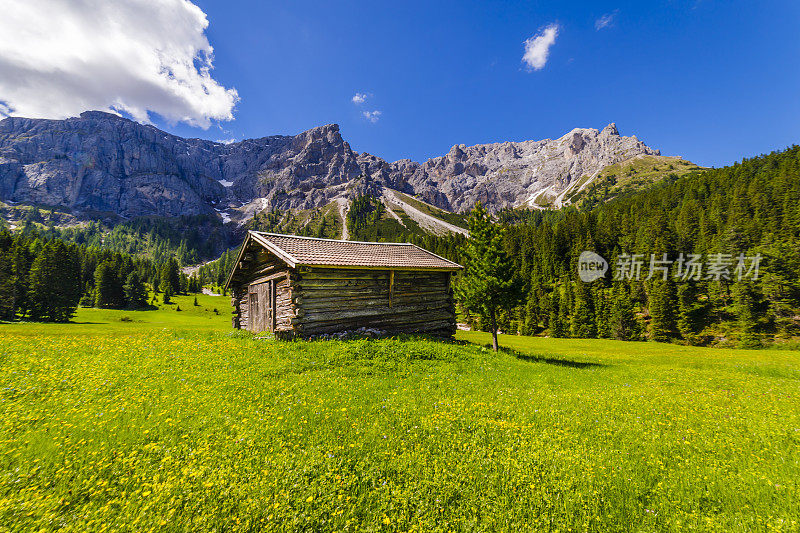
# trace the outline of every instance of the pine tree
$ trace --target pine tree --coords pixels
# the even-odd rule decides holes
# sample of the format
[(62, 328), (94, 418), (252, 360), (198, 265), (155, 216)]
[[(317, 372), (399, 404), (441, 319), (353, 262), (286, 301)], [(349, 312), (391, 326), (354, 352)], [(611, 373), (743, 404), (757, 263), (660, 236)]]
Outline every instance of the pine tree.
[(559, 286), (556, 286), (551, 295), (550, 316), (549, 320), (550, 330), (550, 336), (556, 338), (562, 338), (566, 336), (566, 329), (562, 309), (563, 305), (561, 301), (561, 290)]
[(622, 283), (616, 283), (612, 291), (612, 298), (609, 323), (611, 336), (616, 339), (621, 340), (640, 340), (641, 336), (641, 329), (635, 315), (633, 303), (626, 285)]
[(129, 274), (123, 287), (126, 302), (128, 307), (132, 309), (137, 309), (145, 307), (147, 303), (147, 294), (146, 289), (137, 272), (134, 271)]
[(168, 286), (170, 288), (170, 295), (180, 294), (181, 289), (180, 276), (180, 272), (178, 264), (174, 258), (170, 258), (162, 267), (160, 275), (160, 289), (164, 292)]
[(561, 331), (561, 337), (570, 337), (571, 316), (570, 315), (573, 310), (573, 292), (571, 287), (571, 283), (564, 278), (562, 281), (562, 288), (559, 294), (560, 299), (559, 312), (559, 319)]
[(30, 275), (30, 287), (28, 296), (30, 307), (30, 316), (35, 319), (39, 319), (57, 322), (66, 322), (73, 316), (81, 296), (80, 265), (76, 254), (61, 241), (52, 241), (43, 247), (31, 266)]
[(761, 341), (757, 333), (758, 326), (757, 313), (760, 298), (753, 284), (750, 280), (742, 280), (735, 285), (734, 290), (734, 306), (740, 333), (740, 346), (747, 348), (752, 348), (761, 346)]
[(20, 315), (25, 316), (28, 312), (30, 308), (29, 293), (29, 288), (30, 272), (34, 257), (29, 246), (25, 243), (23, 238), (17, 238), (13, 248), (13, 269), (14, 291), (15, 300), (14, 305), (16, 310)]
[(665, 280), (657, 278), (652, 282), (649, 298), (649, 309), (651, 318), (650, 327), (651, 338), (656, 341), (661, 342), (667, 342), (674, 338), (676, 333), (676, 325), (677, 297), (675, 291), (675, 286), (670, 277)]
[(105, 308), (120, 309), (125, 307), (125, 293), (114, 262), (107, 260), (99, 264), (95, 272), (95, 306), (99, 308)]
[(470, 236), (462, 250), (466, 267), (463, 275), (456, 288), (457, 297), (467, 310), (479, 313), (486, 317), (492, 334), (493, 350), (498, 351), (497, 328), (498, 312), (511, 308), (519, 302), (522, 296), (522, 285), (511, 259), (503, 247), (503, 237), (501, 228), (492, 222), (490, 217), (479, 202), (469, 217)]
[(13, 248), (13, 240), (9, 232), (3, 229), (0, 232), (0, 319), (5, 320), (10, 320), (16, 317), (16, 281), (14, 265)]
[(169, 304), (171, 303), (172, 291), (171, 286), (167, 285), (163, 293), (163, 297), (162, 300), (163, 304)]
[(521, 334), (526, 335), (532, 335), (537, 333), (539, 328), (539, 319), (538, 314), (539, 308), (538, 299), (534, 292), (529, 296), (524, 309), (524, 320), (521, 329)]
[(694, 345), (699, 343), (698, 334), (701, 330), (703, 326), (703, 319), (705, 312), (705, 306), (699, 301), (697, 284), (692, 281), (686, 281), (679, 284), (677, 288), (678, 310), (676, 326), (682, 338), (690, 344)]
[(570, 333), (573, 338), (592, 338), (596, 337), (597, 331), (589, 293), (586, 289), (585, 283), (579, 282), (573, 282), (572, 285), (574, 294), (572, 311), (570, 318)]
[(608, 290), (604, 288), (602, 284), (594, 282), (591, 286), (592, 290), (595, 314), (595, 320), (597, 328), (597, 336), (601, 338), (611, 338), (610, 305)]

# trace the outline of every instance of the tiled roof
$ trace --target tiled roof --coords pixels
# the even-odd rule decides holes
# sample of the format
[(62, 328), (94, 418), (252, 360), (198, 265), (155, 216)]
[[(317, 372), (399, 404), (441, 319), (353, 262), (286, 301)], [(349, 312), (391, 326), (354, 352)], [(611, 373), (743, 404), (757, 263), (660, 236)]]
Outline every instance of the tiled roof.
[(379, 243), (333, 240), (249, 231), (250, 237), (270, 250), (293, 267), (301, 265), (307, 266), (364, 267), (368, 268), (407, 269), (458, 270), (461, 266), (410, 243)]

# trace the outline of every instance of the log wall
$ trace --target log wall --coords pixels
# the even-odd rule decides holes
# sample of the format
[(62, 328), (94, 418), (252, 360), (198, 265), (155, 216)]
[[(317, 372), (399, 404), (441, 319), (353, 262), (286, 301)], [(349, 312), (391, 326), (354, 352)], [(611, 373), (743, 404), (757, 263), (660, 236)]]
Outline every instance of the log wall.
[[(444, 336), (455, 335), (455, 314), (449, 272), (427, 271), (380, 270), (303, 267), (293, 269), (257, 243), (251, 243), (251, 247), (245, 250), (231, 280), (232, 302), (234, 308), (233, 327), (242, 329), (253, 330), (252, 324), (265, 324), (264, 329), (291, 335), (309, 336), (368, 327), (395, 333), (425, 333)], [(251, 315), (249, 290), (251, 285), (264, 282), (274, 283), (274, 319), (265, 316), (254, 322)], [(263, 307), (260, 296), (259, 307)]]
[[(287, 265), (256, 243), (251, 250), (247, 250), (242, 255), (242, 261), (237, 266), (235, 275), (230, 286), (232, 290), (232, 304), (234, 308), (233, 327), (235, 328), (251, 330), (251, 312), (249, 302), (249, 288), (251, 284), (266, 282), (274, 282), (275, 294), (275, 309), (274, 332), (292, 331), (292, 318), (294, 314), (291, 295), (291, 279), (293, 272)], [(269, 330), (273, 329), (270, 323), (264, 329)]]
[(292, 281), (291, 292), (295, 308), (295, 316), (292, 320), (295, 333), (305, 336), (369, 327), (394, 332), (416, 332), (447, 336), (455, 334), (455, 316), (449, 272), (411, 271), (387, 271), (323, 268), (302, 269)]

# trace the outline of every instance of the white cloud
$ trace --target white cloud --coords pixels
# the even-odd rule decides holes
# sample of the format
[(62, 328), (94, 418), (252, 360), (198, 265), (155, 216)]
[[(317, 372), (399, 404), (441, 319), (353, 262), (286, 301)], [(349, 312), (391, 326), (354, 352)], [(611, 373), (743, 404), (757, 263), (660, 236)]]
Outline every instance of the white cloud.
[(613, 12), (609, 13), (602, 16), (595, 21), (595, 27), (598, 31), (602, 29), (612, 25), (614, 21), (617, 14), (617, 10)]
[(234, 138), (228, 138), (226, 139), (219, 139), (216, 141), (215, 142), (226, 145), (232, 144), (236, 142), (236, 139)]
[(559, 25), (554, 23), (547, 26), (544, 30), (528, 39), (524, 42), (524, 54), (522, 60), (530, 69), (539, 70), (544, 67), (548, 59), (550, 47), (554, 44), (559, 30)]
[(363, 103), (369, 98), (372, 96), (370, 93), (359, 93), (357, 92), (351, 99), (354, 104), (359, 105)]
[(187, 0), (13, 0), (4, 3), (0, 20), (0, 114), (39, 118), (65, 118), (90, 109), (125, 112), (142, 122), (149, 122), (148, 112), (157, 113), (169, 121), (208, 128), (213, 120), (232, 120), (234, 107), (239, 98), (236, 90), (226, 88), (211, 77), (213, 50), (204, 33), (209, 24), (205, 12)]
[(379, 119), (382, 114), (382, 112), (378, 110), (375, 110), (371, 111), (363, 111), (362, 114), (364, 117), (372, 123), (376, 123)]

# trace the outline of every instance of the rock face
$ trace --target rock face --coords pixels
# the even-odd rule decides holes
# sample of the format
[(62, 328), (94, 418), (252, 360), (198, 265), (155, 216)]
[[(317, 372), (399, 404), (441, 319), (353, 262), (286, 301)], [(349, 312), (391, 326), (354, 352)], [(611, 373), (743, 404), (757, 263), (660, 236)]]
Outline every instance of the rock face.
[(416, 195), (435, 206), (454, 211), (466, 211), (478, 200), (494, 211), (506, 207), (560, 205), (566, 191), (585, 185), (606, 166), (642, 154), (659, 154), (633, 137), (621, 137), (612, 123), (601, 131), (578, 128), (558, 139), (454, 147), (445, 155), (420, 164), (406, 159), (390, 163), (370, 154), (354, 152), (342, 138), (337, 125), (320, 126), (294, 136), (274, 136), (228, 144), (196, 139), (186, 139), (107, 113), (91, 111), (66, 120), (10, 118), (0, 121), (0, 200), (45, 205), (88, 216), (109, 212), (126, 218), (147, 215), (169, 216), (220, 213), (223, 219), (244, 220), (263, 208), (310, 209), (363, 192), (379, 195), (385, 187)]
[(437, 206), (457, 212), (470, 209), (478, 200), (491, 209), (522, 207), (561, 206), (565, 195), (575, 188), (587, 185), (606, 166), (643, 154), (660, 155), (659, 151), (651, 149), (634, 137), (621, 137), (613, 123), (599, 132), (595, 129), (575, 129), (555, 140), (512, 142), (470, 146), (458, 145), (451, 148), (447, 155), (429, 160), (413, 169), (407, 163), (396, 168), (396, 172), (403, 173), (416, 194)]

